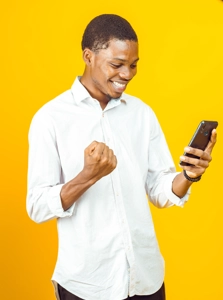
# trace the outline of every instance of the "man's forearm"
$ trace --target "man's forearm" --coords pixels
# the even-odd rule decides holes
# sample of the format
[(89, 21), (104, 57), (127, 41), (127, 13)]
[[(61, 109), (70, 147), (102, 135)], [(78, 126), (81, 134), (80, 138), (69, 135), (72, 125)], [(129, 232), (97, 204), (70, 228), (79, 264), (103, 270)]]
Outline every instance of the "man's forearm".
[(172, 190), (174, 194), (180, 198), (182, 198), (187, 192), (192, 183), (191, 181), (187, 180), (183, 174), (183, 172), (182, 172), (176, 176), (173, 181), (172, 186)]
[(81, 195), (97, 181), (111, 173), (115, 168), (117, 164), (117, 160), (116, 157), (111, 149), (103, 143), (101, 143), (94, 141), (85, 149), (85, 153), (84, 166), (83, 170), (73, 179), (64, 185), (61, 190), (61, 195), (60, 193), (63, 209), (65, 210), (69, 209), (75, 201), (77, 201)]
[(75, 178), (68, 182), (62, 187), (60, 195), (63, 209), (66, 210), (70, 208), (74, 202), (75, 202), (81, 197), (83, 193), (91, 187), (97, 180), (93, 179), (87, 179), (84, 175), (82, 170)]

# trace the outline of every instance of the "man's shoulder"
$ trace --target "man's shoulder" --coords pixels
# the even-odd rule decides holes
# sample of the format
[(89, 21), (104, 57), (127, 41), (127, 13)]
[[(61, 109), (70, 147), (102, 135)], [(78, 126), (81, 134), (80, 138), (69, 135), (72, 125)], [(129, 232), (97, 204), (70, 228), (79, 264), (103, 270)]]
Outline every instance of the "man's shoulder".
[(66, 110), (71, 104), (72, 106), (73, 100), (71, 90), (68, 90), (60, 94), (54, 98), (50, 100), (44, 104), (36, 111), (35, 115), (45, 115), (52, 114), (58, 111)]
[(54, 109), (55, 109), (68, 106), (73, 103), (73, 99), (72, 95), (71, 90), (67, 90), (65, 91), (54, 98), (45, 103), (42, 107), (40, 107), (39, 111), (51, 111)]
[(152, 108), (140, 98), (130, 94), (124, 93), (123, 94), (123, 99), (128, 105), (129, 106), (132, 108), (140, 109), (145, 110), (152, 111)]
[(126, 104), (125, 106), (128, 110), (129, 115), (134, 119), (136, 123), (137, 121), (144, 124), (149, 124), (153, 126), (154, 124), (158, 122), (158, 119), (155, 112), (152, 107), (141, 99), (141, 98), (128, 94), (124, 93), (126, 94), (123, 94), (123, 100), (124, 100)]
[(73, 100), (71, 90), (67, 90), (54, 98), (50, 100), (41, 106), (34, 114), (31, 121), (31, 124), (44, 124), (46, 125), (52, 123), (52, 121), (58, 117), (66, 111), (69, 111), (71, 106), (72, 106)]

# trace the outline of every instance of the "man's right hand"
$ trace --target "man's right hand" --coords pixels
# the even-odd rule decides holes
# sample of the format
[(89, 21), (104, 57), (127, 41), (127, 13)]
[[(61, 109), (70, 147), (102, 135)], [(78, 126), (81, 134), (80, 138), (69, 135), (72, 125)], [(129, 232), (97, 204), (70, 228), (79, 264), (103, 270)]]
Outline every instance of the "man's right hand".
[(105, 176), (111, 173), (115, 168), (117, 164), (117, 160), (116, 157), (111, 149), (103, 143), (94, 141), (85, 149), (84, 154), (84, 166), (82, 171), (74, 178), (70, 181), (63, 185), (60, 195), (61, 197), (61, 202), (64, 210), (67, 210), (74, 202), (78, 200), (81, 195), (89, 188), (100, 179)]
[(116, 156), (114, 154), (112, 149), (111, 149), (105, 144), (101, 142), (94, 141), (85, 149), (84, 156), (84, 164), (83, 173), (90, 179), (95, 179), (96, 181), (109, 174), (116, 168), (117, 162)]

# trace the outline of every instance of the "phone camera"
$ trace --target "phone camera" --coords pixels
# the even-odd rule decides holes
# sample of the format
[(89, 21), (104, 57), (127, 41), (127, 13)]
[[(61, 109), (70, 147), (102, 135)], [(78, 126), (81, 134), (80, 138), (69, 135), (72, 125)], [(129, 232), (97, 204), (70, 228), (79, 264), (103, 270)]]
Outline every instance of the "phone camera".
[(203, 133), (205, 129), (206, 125), (204, 124), (201, 128), (201, 133)]
[(207, 136), (209, 132), (207, 130), (206, 132), (205, 130), (204, 135)]

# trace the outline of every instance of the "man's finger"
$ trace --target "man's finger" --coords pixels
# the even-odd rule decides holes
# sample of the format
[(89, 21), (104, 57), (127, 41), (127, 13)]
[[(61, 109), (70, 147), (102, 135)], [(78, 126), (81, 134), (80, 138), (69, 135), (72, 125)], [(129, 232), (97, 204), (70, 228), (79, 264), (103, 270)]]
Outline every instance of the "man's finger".
[(108, 147), (104, 144), (106, 143), (99, 142), (96, 146), (94, 152), (94, 154), (98, 154), (96, 155), (100, 154), (100, 155), (104, 152), (106, 147)]
[(93, 141), (89, 146), (85, 148), (85, 153), (89, 155), (91, 155), (94, 151), (98, 143), (97, 141)]
[(216, 144), (217, 138), (217, 133), (216, 129), (213, 129), (212, 132), (210, 140), (205, 150), (205, 152), (209, 153), (210, 155), (212, 151), (215, 144)]

